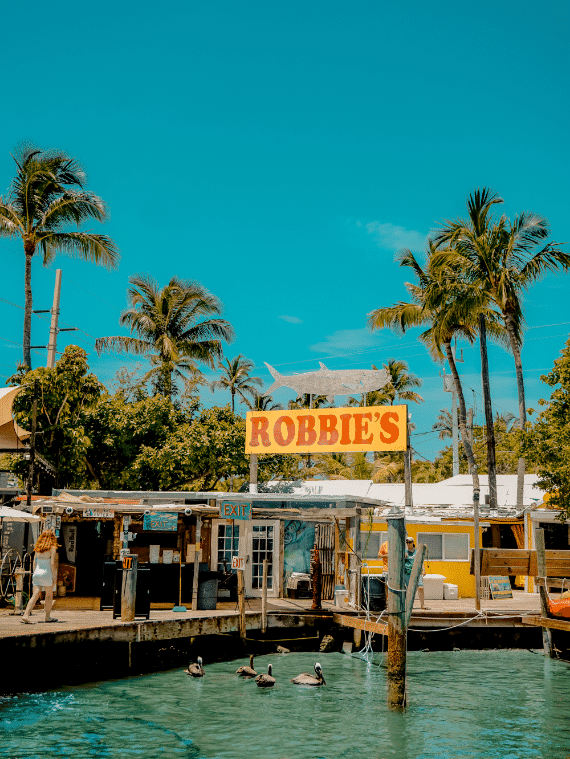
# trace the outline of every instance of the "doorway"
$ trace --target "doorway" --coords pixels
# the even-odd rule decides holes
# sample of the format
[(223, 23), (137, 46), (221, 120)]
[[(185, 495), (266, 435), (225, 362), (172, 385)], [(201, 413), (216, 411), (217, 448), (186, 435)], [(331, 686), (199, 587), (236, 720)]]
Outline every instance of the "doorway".
[(231, 569), (232, 558), (237, 556), (245, 558), (244, 580), (246, 597), (261, 597), (264, 559), (268, 559), (268, 597), (277, 597), (279, 593), (279, 572), (281, 571), (279, 563), (279, 520), (253, 520), (247, 521), (213, 519), (212, 524), (212, 535), (211, 552), (213, 568), (219, 571), (236, 571)]

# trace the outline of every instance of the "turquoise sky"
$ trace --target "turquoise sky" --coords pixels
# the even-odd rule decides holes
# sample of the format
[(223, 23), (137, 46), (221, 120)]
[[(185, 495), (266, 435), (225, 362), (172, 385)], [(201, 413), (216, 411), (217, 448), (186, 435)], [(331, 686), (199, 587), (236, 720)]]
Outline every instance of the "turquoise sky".
[[(148, 272), (164, 285), (172, 275), (199, 280), (221, 299), (238, 336), (227, 355), (242, 353), (254, 360), (265, 383), (271, 382), (264, 360), (286, 373), (316, 370), (321, 359), (331, 368), (369, 368), (392, 357), (408, 360), (412, 371), (424, 378), (424, 404), (412, 411), (417, 430), (412, 442), (418, 453), (431, 458), (441, 445), (430, 429), (439, 410), (449, 403), (438, 371), (412, 333), (400, 340), (387, 331), (371, 334), (365, 329), (366, 312), (405, 297), (404, 274), (392, 261), (402, 245), (422, 253), (427, 235), (444, 219), (462, 214), (468, 193), (487, 184), (504, 196), (507, 215), (528, 209), (549, 217), (554, 240), (570, 240), (568, 177), (568, 59), (570, 10), (568, 2), (513, 0), (469, 2), (319, 2), (146, 2), (32, 2), (4, 4), (2, 11), (5, 86), (0, 124), (0, 191), (5, 192), (14, 173), (10, 150), (25, 138), (42, 147), (60, 147), (85, 163), (91, 188), (109, 203), (112, 220), (101, 230), (115, 238), (123, 257), (115, 273), (60, 256), (50, 270), (35, 262), (33, 276), (34, 308), (50, 308), (56, 267), (63, 268), (61, 321), (84, 330), (73, 337), (60, 334), (60, 348), (73, 341), (88, 349), (92, 369), (108, 384), (125, 358), (97, 357), (92, 348), (95, 336), (116, 334), (129, 274)], [(547, 392), (538, 377), (550, 369), (570, 331), (569, 279), (562, 275), (549, 277), (531, 291), (526, 302), (528, 329), (523, 355), (529, 407)], [(0, 305), (0, 374), (8, 376), (21, 356), (22, 310), (4, 301), (23, 306), (23, 255), (18, 241), (0, 240), (4, 288)], [(517, 412), (513, 359), (500, 348), (490, 349), (494, 408)], [(478, 349), (465, 348), (463, 370), (469, 400), (475, 400), (478, 420), (482, 422)], [(47, 344), (49, 322), (34, 316), (32, 344)], [(225, 396), (204, 393), (204, 403), (226, 402)], [(275, 396), (284, 403), (294, 394), (284, 389)], [(45, 351), (39, 351), (34, 365), (45, 363)]]

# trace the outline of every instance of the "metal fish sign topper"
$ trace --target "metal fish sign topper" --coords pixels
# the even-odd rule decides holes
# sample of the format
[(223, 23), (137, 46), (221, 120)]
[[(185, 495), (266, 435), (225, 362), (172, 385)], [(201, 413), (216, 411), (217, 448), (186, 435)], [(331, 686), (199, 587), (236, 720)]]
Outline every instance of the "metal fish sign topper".
[(299, 395), (307, 394), (316, 395), (326, 395), (331, 402), (335, 395), (345, 395), (349, 393), (365, 393), (382, 388), (390, 382), (390, 376), (386, 370), (330, 370), (321, 362), (319, 371), (289, 376), (280, 375), (273, 367), (265, 363), (275, 381), (262, 395), (268, 395), (281, 387), (290, 387)]

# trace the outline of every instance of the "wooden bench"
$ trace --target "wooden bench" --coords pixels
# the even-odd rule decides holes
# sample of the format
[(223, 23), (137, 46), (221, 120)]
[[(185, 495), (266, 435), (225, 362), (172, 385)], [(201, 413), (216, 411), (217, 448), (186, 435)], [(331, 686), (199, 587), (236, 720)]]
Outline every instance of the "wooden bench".
[[(538, 576), (537, 550), (518, 549), (480, 548), (480, 576), (487, 576), (492, 575), (501, 576), (518, 575), (534, 577)], [(546, 577), (551, 578), (570, 578), (570, 550), (545, 550), (546, 566)], [(470, 573), (474, 575), (474, 549), (471, 549), (471, 556)]]

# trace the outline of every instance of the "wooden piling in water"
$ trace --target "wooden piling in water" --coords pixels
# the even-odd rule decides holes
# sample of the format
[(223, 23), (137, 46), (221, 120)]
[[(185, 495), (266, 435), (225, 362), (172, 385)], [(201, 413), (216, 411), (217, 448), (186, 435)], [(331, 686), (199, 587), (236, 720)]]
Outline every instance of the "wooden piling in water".
[(239, 569), (237, 570), (238, 590), (238, 600), (239, 622), (239, 631), (241, 640), (245, 645), (246, 639), (246, 629), (245, 606), (245, 594), (244, 571)]
[[(535, 530), (535, 536), (537, 563), (537, 569), (538, 577), (544, 578), (544, 583), (540, 584), (539, 589), (541, 612), (541, 616), (546, 619), (549, 615), (548, 592), (546, 585), (546, 579), (547, 573), (545, 547), (544, 529), (540, 528)], [(543, 627), (542, 629), (543, 647), (545, 655), (553, 658), (554, 654), (552, 643), (552, 632), (549, 628)]]
[(267, 630), (267, 598), (268, 570), (268, 560), (264, 558), (263, 563), (262, 591), (261, 610), (261, 632), (264, 634)]
[(407, 636), (405, 608), (404, 567), (405, 537), (405, 517), (404, 512), (387, 516), (388, 534), (388, 572), (387, 595), (388, 623), (388, 706), (393, 709), (404, 708), (406, 699), (406, 670)]

